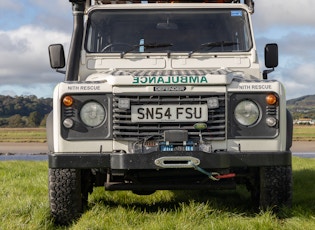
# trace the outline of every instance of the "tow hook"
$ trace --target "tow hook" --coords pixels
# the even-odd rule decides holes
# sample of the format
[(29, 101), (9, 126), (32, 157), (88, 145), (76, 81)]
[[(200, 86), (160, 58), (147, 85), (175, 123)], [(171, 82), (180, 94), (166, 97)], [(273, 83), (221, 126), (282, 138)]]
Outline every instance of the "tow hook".
[(211, 180), (216, 181), (220, 181), (218, 180), (223, 179), (233, 178), (237, 175), (235, 173), (231, 173), (222, 175), (220, 173), (216, 172), (209, 172), (196, 165), (192, 162), (190, 160), (189, 164), (196, 170), (208, 176)]

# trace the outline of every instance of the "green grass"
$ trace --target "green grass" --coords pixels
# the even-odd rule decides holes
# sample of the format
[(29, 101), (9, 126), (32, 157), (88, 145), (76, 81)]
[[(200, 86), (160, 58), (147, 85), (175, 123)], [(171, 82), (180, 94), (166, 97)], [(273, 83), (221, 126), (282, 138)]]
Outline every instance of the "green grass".
[(282, 210), (281, 215), (277, 216), (269, 212), (255, 212), (250, 208), (249, 195), (242, 187), (236, 191), (200, 192), (182, 191), (178, 192), (166, 191), (159, 191), (149, 196), (138, 196), (128, 192), (104, 192), (104, 188), (97, 188), (89, 198), (89, 207), (79, 220), (67, 227), (54, 226), (49, 214), (47, 179), (47, 162), (16, 162), (12, 161), (0, 162), (0, 230), (13, 229), (121, 229), (188, 229), (289, 229), (315, 229), (315, 159), (305, 159), (294, 157), (293, 162), (294, 196), (292, 210)]
[(0, 142), (38, 142), (42, 143), (46, 142), (46, 129), (44, 128), (0, 128)]
[(306, 125), (294, 125), (293, 130), (293, 140), (296, 141), (315, 141), (315, 125), (310, 126)]

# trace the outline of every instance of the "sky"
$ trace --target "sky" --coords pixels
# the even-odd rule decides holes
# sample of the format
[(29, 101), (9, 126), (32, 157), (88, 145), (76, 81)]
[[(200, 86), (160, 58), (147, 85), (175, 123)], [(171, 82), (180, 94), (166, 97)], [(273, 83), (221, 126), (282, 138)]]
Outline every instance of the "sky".
[[(0, 0), (0, 95), (20, 96), (25, 95), (35, 95), (39, 97), (52, 97), (55, 85), (64, 80), (64, 75), (57, 73), (49, 67), (48, 46), (54, 43), (62, 43), (68, 51), (72, 30), (72, 17), (71, 4), (66, 0), (20, 0), (14, 1)], [(252, 17), (258, 54), (261, 61), (261, 67), (263, 71), (263, 55), (265, 43), (277, 43), (279, 47), (279, 65), (274, 72), (269, 75), (269, 79), (275, 79), (281, 81), (286, 89), (287, 99), (297, 98), (302, 96), (315, 94), (315, 38), (315, 18), (314, 14), (315, 6), (315, 0), (292, 0), (288, 1), (278, 0), (255, 0), (255, 12)]]

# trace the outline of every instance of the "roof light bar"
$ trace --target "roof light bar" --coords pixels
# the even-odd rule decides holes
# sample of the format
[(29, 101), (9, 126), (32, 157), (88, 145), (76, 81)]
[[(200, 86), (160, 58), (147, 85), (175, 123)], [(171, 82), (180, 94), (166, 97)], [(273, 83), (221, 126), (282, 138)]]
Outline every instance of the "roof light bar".
[[(98, 5), (107, 4), (121, 4), (140, 3), (241, 3), (246, 4), (249, 8), (251, 13), (255, 12), (254, 11), (254, 0), (95, 0), (94, 2), (96, 3), (93, 3)], [(91, 5), (91, 0), (86, 0), (86, 6)], [(85, 1), (83, 0), (68, 0), (73, 2), (78, 1)]]

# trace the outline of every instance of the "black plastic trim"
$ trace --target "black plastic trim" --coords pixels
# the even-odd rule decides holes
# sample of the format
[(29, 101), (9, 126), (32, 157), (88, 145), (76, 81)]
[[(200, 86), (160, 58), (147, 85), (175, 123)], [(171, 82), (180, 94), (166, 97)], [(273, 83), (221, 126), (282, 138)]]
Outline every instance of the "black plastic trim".
[(199, 151), (195, 152), (159, 152), (136, 154), (104, 153), (100, 154), (96, 153), (91, 154), (89, 153), (61, 153), (49, 155), (49, 168), (102, 168), (122, 170), (160, 169), (162, 169), (154, 163), (156, 159), (163, 157), (181, 156), (185, 157), (190, 156), (199, 159), (200, 163), (199, 167), (211, 169), (245, 167), (281, 166), (286, 166), (291, 165), (292, 159), (292, 153), (289, 151), (277, 152), (226, 152), (208, 153)]
[(82, 169), (95, 168), (110, 168), (110, 154), (103, 154), (97, 153), (89, 154), (67, 153), (63, 153), (61, 154), (54, 154), (48, 155), (49, 168), (78, 168)]
[(83, 27), (84, 19), (85, 1), (81, 0), (73, 1), (75, 0), (69, 2), (72, 2), (73, 20), (73, 30), (70, 48), (69, 47), (68, 62), (65, 79), (69, 81), (74, 81), (78, 80), (79, 67), (81, 54), (80, 55), (83, 39), (83, 35), (84, 31)]

